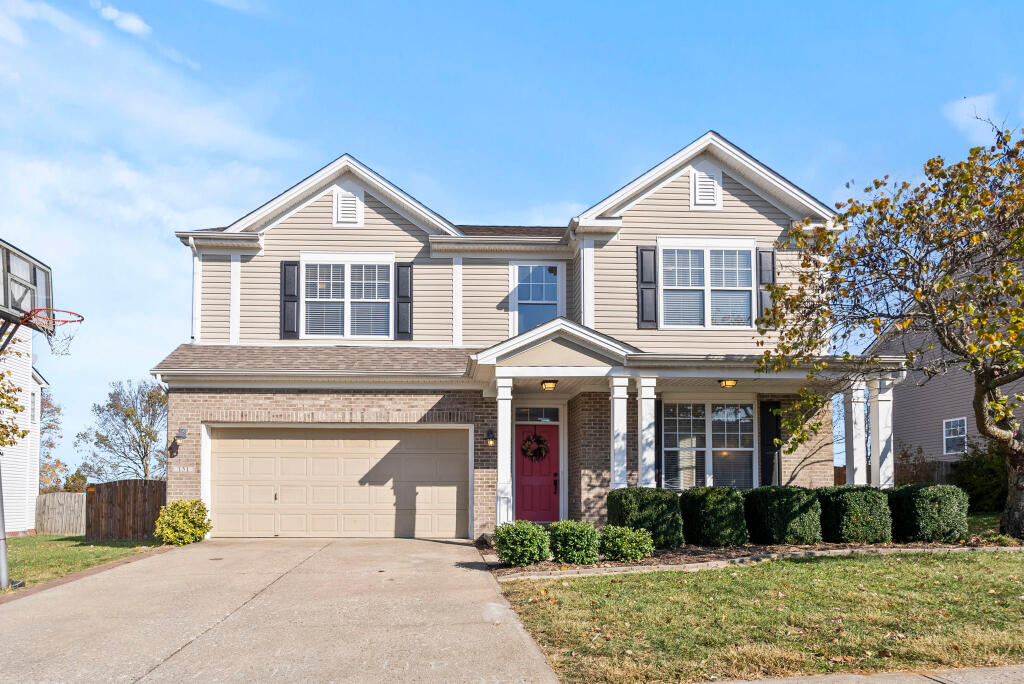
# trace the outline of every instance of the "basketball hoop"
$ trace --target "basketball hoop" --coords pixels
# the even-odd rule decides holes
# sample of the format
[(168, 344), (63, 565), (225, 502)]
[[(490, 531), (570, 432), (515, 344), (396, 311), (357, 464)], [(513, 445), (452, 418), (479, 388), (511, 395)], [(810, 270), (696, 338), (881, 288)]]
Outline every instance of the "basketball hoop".
[(70, 353), (71, 344), (85, 316), (72, 311), (49, 308), (36, 308), (25, 314), (20, 320), (20, 324), (29, 326), (44, 334), (53, 354), (62, 356)]

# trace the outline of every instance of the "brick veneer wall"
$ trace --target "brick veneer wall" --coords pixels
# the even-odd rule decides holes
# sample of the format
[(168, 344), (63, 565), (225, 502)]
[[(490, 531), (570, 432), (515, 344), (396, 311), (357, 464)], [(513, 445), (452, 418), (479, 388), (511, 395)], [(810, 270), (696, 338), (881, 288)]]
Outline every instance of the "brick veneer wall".
[(196, 498), (201, 497), (200, 444), (203, 423), (302, 424), (333, 423), (458, 423), (474, 425), (474, 463), (473, 502), (474, 536), (493, 530), (495, 517), (496, 472), (496, 448), (486, 445), (486, 430), (496, 428), (496, 402), (478, 391), (360, 390), (308, 390), (172, 389), (168, 393), (168, 432), (173, 435), (181, 428), (187, 428), (189, 437), (181, 443), (177, 454), (168, 464), (168, 500)]
[[(832, 404), (828, 401), (815, 419), (822, 425), (822, 429), (809, 440), (797, 448), (794, 453), (787, 454), (784, 447), (781, 454), (781, 484), (802, 486), (810, 488), (832, 486), (834, 482), (834, 466), (832, 426)], [(759, 394), (758, 401), (779, 401), (784, 412), (797, 398), (793, 395), (781, 395)], [(783, 438), (787, 440), (788, 436), (784, 431)]]

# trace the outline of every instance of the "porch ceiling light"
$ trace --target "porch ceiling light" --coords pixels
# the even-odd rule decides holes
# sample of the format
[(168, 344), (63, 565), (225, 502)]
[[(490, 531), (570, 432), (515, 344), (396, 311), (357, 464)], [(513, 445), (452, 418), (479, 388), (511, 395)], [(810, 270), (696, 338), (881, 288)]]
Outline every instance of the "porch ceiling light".
[(737, 379), (721, 379), (717, 381), (722, 389), (729, 389), (734, 388), (737, 384)]
[(553, 379), (546, 379), (541, 381), (541, 388), (545, 391), (555, 391), (558, 381), (559, 380)]

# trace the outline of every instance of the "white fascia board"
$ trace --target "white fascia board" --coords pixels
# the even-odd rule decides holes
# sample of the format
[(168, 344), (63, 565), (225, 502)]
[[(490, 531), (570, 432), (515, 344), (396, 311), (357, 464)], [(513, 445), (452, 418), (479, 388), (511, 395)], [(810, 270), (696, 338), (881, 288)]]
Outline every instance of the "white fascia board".
[[(428, 231), (456, 235), (463, 235), (454, 225), (347, 153), (337, 159), (258, 208), (234, 222), (225, 229), (224, 233), (240, 233), (296, 202), (319, 186), (326, 183), (333, 177), (349, 172), (373, 191), (374, 195)], [(260, 229), (260, 233), (273, 226), (275, 221)]]
[(832, 210), (713, 131), (709, 131), (681, 150), (582, 213), (576, 219), (582, 226), (584, 221), (600, 220), (604, 213), (628, 203), (631, 198), (649, 191), (649, 186), (662, 184), (700, 154), (709, 151), (740, 171), (758, 179), (764, 185), (764, 189), (789, 199), (796, 205), (825, 220), (832, 218), (835, 214)]
[(623, 361), (628, 355), (639, 351), (633, 347), (564, 318), (558, 318), (519, 335), (508, 339), (471, 356), (472, 361), (482, 365), (494, 365), (499, 358), (553, 339), (568, 339), (592, 350)]

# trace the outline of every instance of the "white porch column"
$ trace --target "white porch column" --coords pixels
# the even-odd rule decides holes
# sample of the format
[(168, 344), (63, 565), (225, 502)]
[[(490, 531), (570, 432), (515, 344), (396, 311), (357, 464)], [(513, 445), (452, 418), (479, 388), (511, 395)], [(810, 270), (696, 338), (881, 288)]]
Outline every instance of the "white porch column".
[(871, 486), (889, 488), (894, 487), (894, 450), (892, 417), (893, 383), (891, 377), (868, 380), (871, 442)]
[(610, 416), (611, 432), (610, 436), (611, 450), (611, 489), (623, 488), (627, 486), (626, 454), (627, 450), (627, 417), (628, 377), (611, 377), (611, 405)]
[(866, 386), (864, 382), (856, 381), (845, 391), (843, 396), (846, 464), (846, 483), (852, 485), (868, 485), (865, 421), (865, 398), (864, 393)]
[(638, 450), (639, 486), (646, 487), (656, 487), (656, 456), (655, 449), (655, 401), (656, 378), (642, 377), (637, 379), (638, 414), (638, 426), (637, 430)]
[(513, 379), (509, 378), (496, 378), (497, 390), (497, 473), (496, 496), (496, 524), (511, 522), (514, 518), (512, 499), (512, 412), (511, 404)]

